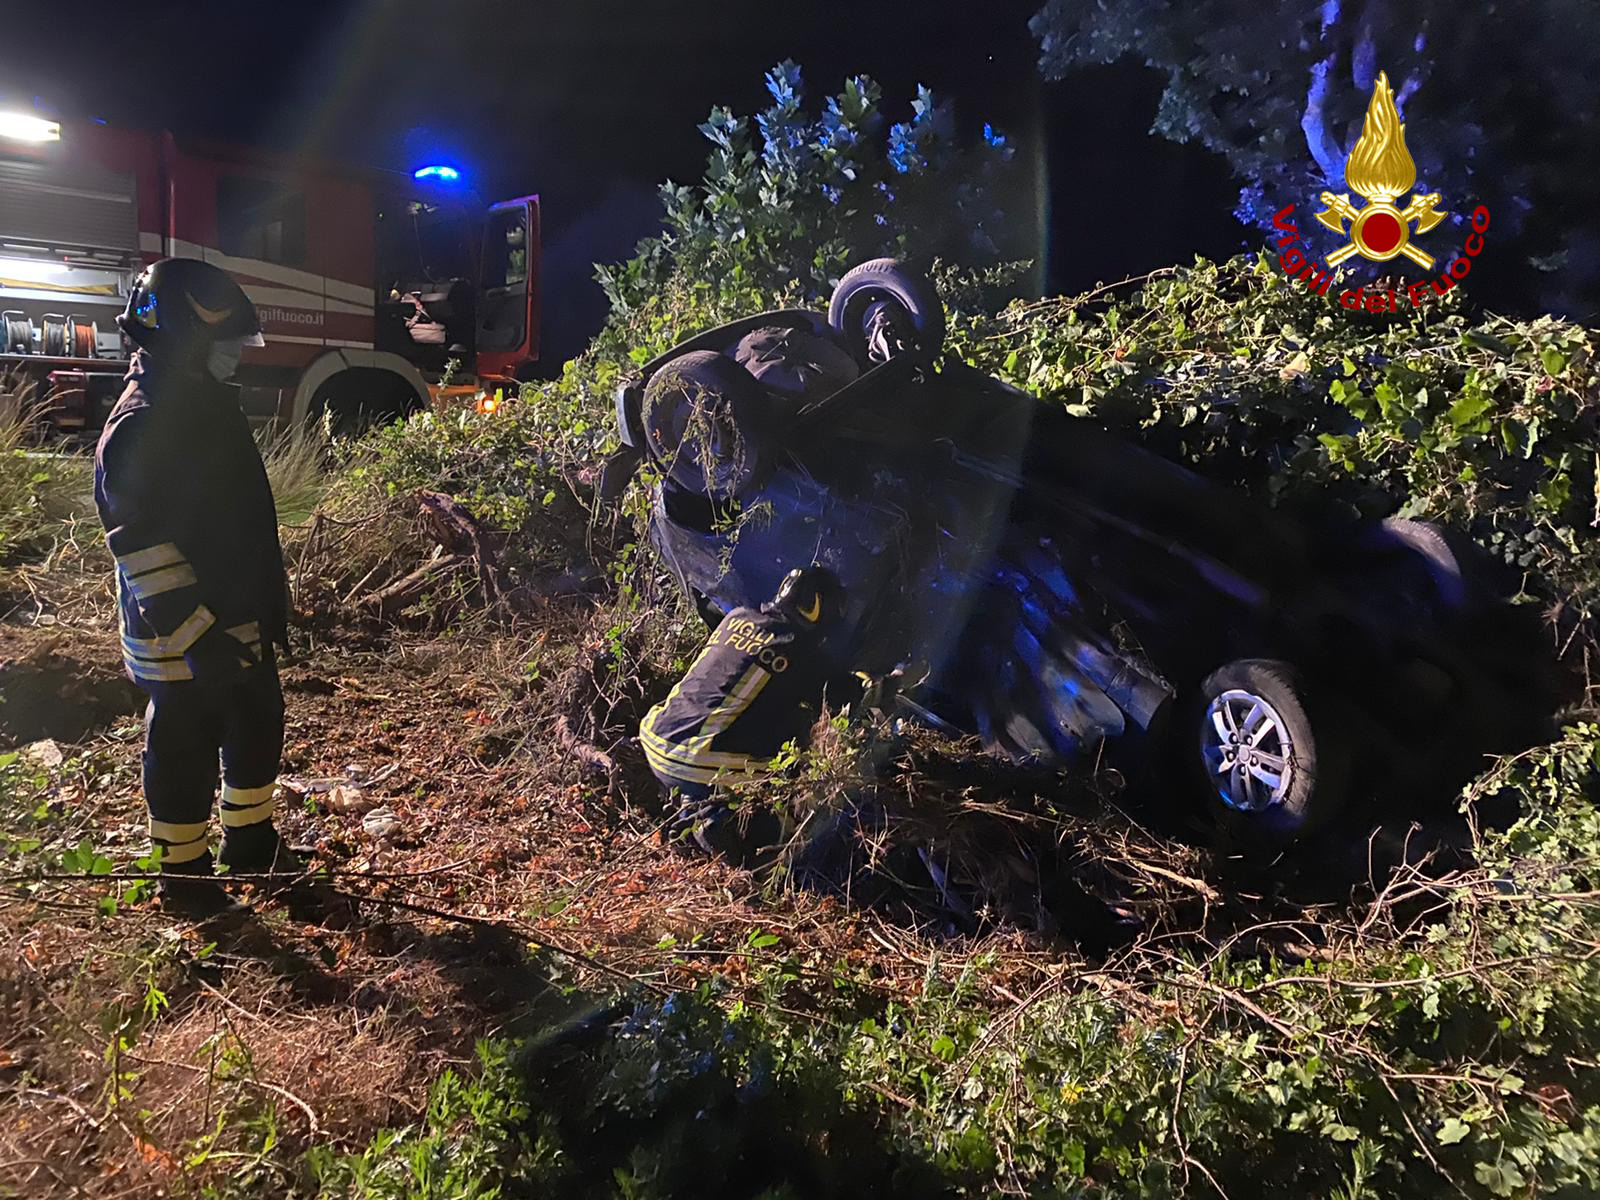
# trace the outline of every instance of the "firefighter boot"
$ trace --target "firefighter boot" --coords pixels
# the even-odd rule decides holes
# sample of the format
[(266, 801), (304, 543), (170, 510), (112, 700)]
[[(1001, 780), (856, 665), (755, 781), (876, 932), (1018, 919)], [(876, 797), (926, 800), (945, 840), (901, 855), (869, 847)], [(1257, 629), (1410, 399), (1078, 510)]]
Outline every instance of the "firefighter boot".
[(307, 863), (285, 844), (269, 819), (249, 826), (225, 828), (219, 858), (230, 873), (246, 876), (269, 876), (247, 880), (261, 895), (281, 900), (297, 920), (327, 925), (343, 925), (349, 921), (349, 905), (321, 880), (310, 878)]
[(157, 890), (158, 904), (163, 912), (196, 922), (237, 918), (248, 912), (247, 906), (229, 896), (214, 877), (212, 856), (208, 852), (200, 857), (183, 863), (164, 865), (160, 868)]
[(267, 820), (249, 826), (225, 827), (218, 859), (231, 875), (271, 875), (284, 878), (267, 882), (282, 887), (305, 872), (304, 863), (282, 840), (271, 821)]

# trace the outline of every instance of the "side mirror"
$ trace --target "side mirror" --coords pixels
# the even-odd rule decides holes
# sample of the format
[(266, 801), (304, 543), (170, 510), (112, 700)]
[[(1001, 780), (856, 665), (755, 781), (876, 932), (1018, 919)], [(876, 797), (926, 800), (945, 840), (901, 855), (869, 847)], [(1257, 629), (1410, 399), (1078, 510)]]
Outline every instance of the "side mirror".
[(636, 384), (624, 384), (619, 387), (615, 395), (616, 416), (619, 438), (623, 446), (642, 452), (645, 447), (645, 434), (642, 417), (643, 390)]

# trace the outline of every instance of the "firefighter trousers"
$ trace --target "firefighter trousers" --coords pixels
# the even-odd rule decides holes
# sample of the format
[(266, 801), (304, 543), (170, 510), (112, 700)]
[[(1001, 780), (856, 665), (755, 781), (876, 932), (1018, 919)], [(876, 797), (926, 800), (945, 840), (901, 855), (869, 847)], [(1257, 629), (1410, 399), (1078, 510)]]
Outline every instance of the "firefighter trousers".
[(276, 779), (282, 754), (284, 705), (275, 661), (269, 649), (264, 660), (222, 683), (194, 681), (161, 682), (139, 681), (148, 696), (143, 779), (153, 845), (162, 847), (161, 865), (177, 868), (206, 859), (208, 852), (208, 826), (221, 763), (222, 790), (220, 812), (226, 861), (229, 842), (244, 845), (270, 837)]

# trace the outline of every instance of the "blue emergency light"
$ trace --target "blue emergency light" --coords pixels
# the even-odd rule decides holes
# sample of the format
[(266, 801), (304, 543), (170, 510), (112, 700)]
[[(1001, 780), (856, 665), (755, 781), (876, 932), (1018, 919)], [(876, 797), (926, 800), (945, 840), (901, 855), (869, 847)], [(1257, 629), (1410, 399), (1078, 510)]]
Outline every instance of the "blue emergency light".
[(430, 179), (446, 183), (459, 181), (460, 173), (456, 168), (445, 165), (429, 165), (416, 170), (413, 177), (417, 180), (426, 180)]

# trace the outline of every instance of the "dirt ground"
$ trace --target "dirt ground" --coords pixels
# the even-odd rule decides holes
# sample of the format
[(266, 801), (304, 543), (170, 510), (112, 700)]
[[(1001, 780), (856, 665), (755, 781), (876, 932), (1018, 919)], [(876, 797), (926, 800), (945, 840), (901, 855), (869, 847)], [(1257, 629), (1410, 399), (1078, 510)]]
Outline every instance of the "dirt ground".
[[(288, 715), (279, 827), (328, 874), (342, 910), (308, 922), (280, 901), (254, 898), (255, 916), (233, 932), (197, 929), (161, 915), (146, 898), (104, 915), (105, 881), (54, 877), (0, 893), (0, 1196), (160, 1196), (176, 1184), (179, 1149), (272, 1100), (287, 1122), (276, 1133), (288, 1149), (320, 1140), (358, 1147), (378, 1129), (414, 1119), (441, 1069), (470, 1062), (475, 1039), (519, 1030), (553, 980), (595, 988), (673, 989), (717, 972), (737, 989), (754, 935), (773, 933), (821, 970), (843, 963), (890, 994), (922, 983), (937, 938), (940, 971), (956, 974), (972, 955), (1004, 949), (1008, 970), (993, 979), (997, 1002), (1067, 964), (1058, 941), (1004, 922), (963, 934), (942, 913), (875, 913), (835, 895), (762, 887), (753, 874), (680, 852), (663, 842), (651, 791), (629, 770), (604, 780), (574, 752), (570, 731), (552, 729), (526, 665), (552, 637), (582, 636), (586, 600), (550, 609), (544, 627), (444, 636), (323, 629), (281, 668)], [(139, 776), (141, 696), (121, 675), (109, 588), (90, 562), (83, 571), (43, 573), (8, 589), (10, 613), (0, 625), (0, 751), (33, 744), (52, 767), (43, 855), (88, 841), (121, 872), (132, 871), (147, 842)]]

